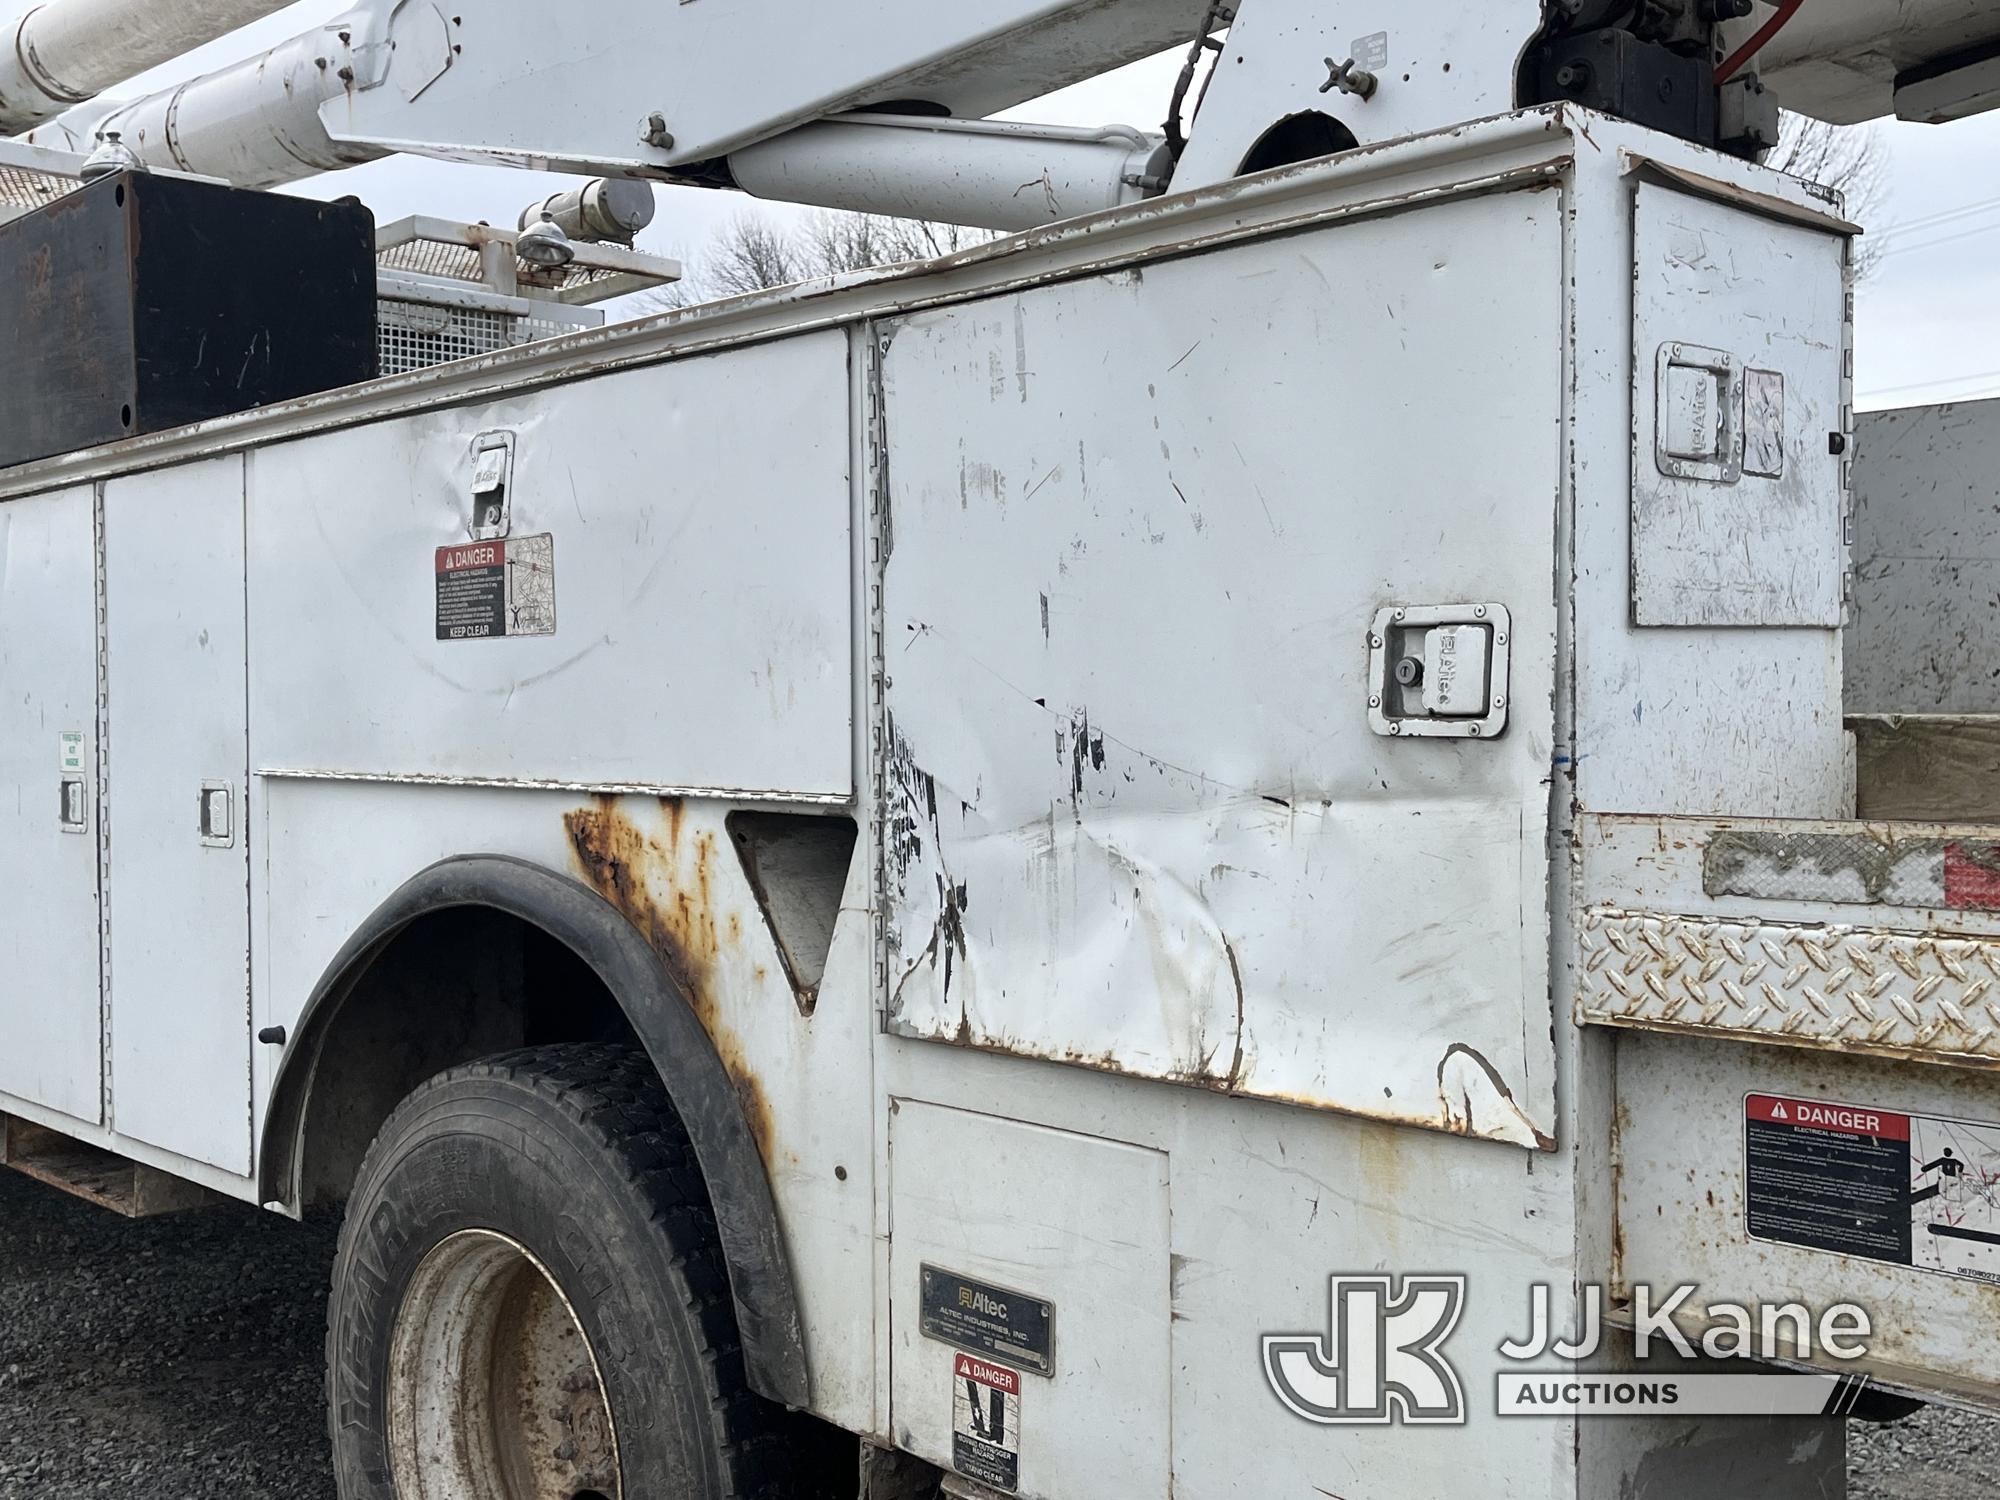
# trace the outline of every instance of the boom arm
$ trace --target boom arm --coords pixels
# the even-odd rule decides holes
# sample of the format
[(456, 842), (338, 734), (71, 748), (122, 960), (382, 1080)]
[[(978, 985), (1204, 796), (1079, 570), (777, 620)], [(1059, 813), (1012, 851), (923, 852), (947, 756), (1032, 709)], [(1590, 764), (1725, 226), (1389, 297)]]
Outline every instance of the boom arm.
[(0, 133), (13, 133), (34, 126), (118, 83), (280, 8), (286, 0), (51, 0), (26, 12), (0, 35)]
[[(1218, 0), (874, 0), (862, 25), (848, 6), (792, 0), (594, 0), (587, 25), (552, 21), (545, 6), (523, 0), (369, 0), (335, 22), (236, 67), (139, 101), (80, 109), (35, 138), (72, 149), (111, 129), (146, 162), (262, 187), (388, 153), (744, 189), (770, 197), (1014, 229), (1332, 151), (1564, 98), (1746, 155), (1773, 142), (1777, 107), (1758, 80), (1759, 66), (1794, 107), (1846, 121), (1894, 111), (1941, 119), (2000, 103), (2000, 4), (1976, 0), (1512, 0), (1241, 0), (1237, 11)], [(1089, 132), (985, 123), (983, 116), (1227, 25), (1230, 33), (1184, 150), (1128, 128)], [(1738, 77), (1719, 79), (1717, 62), (1743, 51)]]

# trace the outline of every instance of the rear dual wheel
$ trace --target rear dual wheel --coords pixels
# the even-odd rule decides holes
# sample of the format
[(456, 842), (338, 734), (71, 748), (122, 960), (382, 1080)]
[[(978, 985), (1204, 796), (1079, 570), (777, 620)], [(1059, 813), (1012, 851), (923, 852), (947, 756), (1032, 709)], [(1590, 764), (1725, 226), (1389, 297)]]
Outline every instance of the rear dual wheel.
[(822, 1425), (784, 1412), (747, 1389), (724, 1265), (693, 1151), (648, 1061), (634, 1049), (596, 1045), (528, 1049), (457, 1068), (426, 1083), (395, 1109), (368, 1153), (351, 1197), (335, 1267), (328, 1334), (330, 1426), (341, 1500), (756, 1500), (833, 1492), (840, 1476), (839, 1448)]

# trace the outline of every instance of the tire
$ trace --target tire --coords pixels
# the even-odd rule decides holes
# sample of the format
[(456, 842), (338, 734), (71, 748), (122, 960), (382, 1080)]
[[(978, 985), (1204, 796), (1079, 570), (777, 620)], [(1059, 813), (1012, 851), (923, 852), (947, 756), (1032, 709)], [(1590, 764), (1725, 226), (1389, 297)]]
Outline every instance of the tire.
[(854, 1450), (820, 1422), (787, 1413), (747, 1389), (726, 1272), (694, 1153), (650, 1063), (633, 1048), (582, 1044), (515, 1051), (447, 1071), (418, 1088), (389, 1117), (366, 1155), (350, 1199), (335, 1264), (328, 1321), (329, 1421), (338, 1494), (345, 1500), (729, 1500), (832, 1494), (841, 1477), (852, 1494)]

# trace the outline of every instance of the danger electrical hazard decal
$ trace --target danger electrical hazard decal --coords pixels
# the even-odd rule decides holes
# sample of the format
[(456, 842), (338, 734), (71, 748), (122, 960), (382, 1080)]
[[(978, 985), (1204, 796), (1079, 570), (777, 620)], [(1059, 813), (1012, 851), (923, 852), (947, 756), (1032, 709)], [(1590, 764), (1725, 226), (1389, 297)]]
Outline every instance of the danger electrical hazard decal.
[(2000, 1126), (1813, 1100), (1753, 1094), (1746, 1097), (1745, 1170), (1747, 1232), (1756, 1239), (1851, 1255), (1951, 1275), (2000, 1283)]
[(556, 627), (552, 534), (471, 542), (435, 549), (436, 637), (439, 641), (554, 634)]
[(964, 1353), (953, 1356), (952, 1399), (953, 1465), (957, 1472), (986, 1486), (1009, 1493), (1018, 1490), (1021, 1416), (1021, 1374), (1013, 1369), (991, 1364)]

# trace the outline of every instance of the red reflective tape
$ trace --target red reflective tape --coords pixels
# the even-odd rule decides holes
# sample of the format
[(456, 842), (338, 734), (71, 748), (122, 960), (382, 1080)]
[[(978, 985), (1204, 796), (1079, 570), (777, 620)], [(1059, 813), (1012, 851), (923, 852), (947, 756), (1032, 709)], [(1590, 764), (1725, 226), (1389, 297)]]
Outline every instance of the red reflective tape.
[(1908, 1142), (1910, 1138), (1910, 1117), (1904, 1114), (1848, 1105), (1753, 1094), (1746, 1099), (1746, 1113), (1749, 1120)]
[(1951, 909), (2000, 909), (2000, 844), (1951, 842), (1946, 845), (1944, 864), (1944, 904)]

